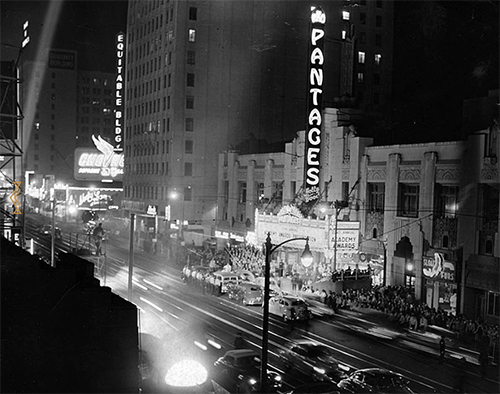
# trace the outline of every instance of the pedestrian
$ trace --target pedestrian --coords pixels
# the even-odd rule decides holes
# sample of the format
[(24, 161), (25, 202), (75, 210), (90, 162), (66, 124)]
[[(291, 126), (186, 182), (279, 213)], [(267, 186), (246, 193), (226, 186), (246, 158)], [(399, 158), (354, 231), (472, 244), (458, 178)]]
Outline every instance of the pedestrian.
[(244, 349), (246, 346), (246, 342), (244, 338), (243, 337), (241, 332), (238, 332), (234, 341), (234, 348), (237, 349)]
[(295, 310), (296, 309), (292, 307), (290, 310), (290, 317), (289, 321), (290, 325), (290, 330), (292, 330), (294, 329), (295, 321), (297, 317), (297, 315)]
[(101, 253), (101, 247), (102, 239), (104, 235), (104, 231), (102, 227), (102, 223), (98, 223), (100, 224), (93, 230), (93, 234), (94, 240), (96, 247), (96, 255), (100, 255)]
[(482, 377), (486, 377), (487, 376), (489, 360), (488, 355), (489, 343), (489, 339), (487, 335), (482, 335), (482, 336), (479, 341), (479, 359), (481, 375)]
[(439, 343), (440, 355), (440, 361), (438, 362), (442, 363), (444, 362), (446, 349), (445, 337), (446, 336), (442, 335)]

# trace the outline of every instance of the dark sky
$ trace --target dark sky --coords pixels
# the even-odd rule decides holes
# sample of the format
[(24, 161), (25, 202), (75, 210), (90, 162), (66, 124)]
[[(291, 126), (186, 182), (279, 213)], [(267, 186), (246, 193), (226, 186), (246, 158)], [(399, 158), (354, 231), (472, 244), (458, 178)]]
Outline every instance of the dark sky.
[[(115, 58), (114, 54), (115, 34), (121, 31), (126, 31), (127, 1), (120, 0), (106, 1), (88, 0), (84, 1), (68, 0), (57, 0), (63, 4), (52, 47), (60, 49), (78, 50), (79, 69), (113, 72), (115, 68)], [(19, 44), (22, 40), (22, 23), (28, 19), (33, 26), (38, 25), (42, 27), (44, 20), (45, 11), (50, 1), (1, 0), (0, 4), (1, 18), (2, 43)], [(2, 58), (6, 57), (4, 52)], [(2, 53), (4, 49), (2, 44)]]
[[(383, 137), (377, 142), (390, 143), (402, 143), (460, 139), (461, 115), (463, 99), (485, 96), (490, 89), (499, 89), (499, 2), (491, 0), (453, 1), (434, 1), (424, 0), (414, 1), (396, 0), (395, 4), (393, 82), (393, 104), (378, 126), (382, 130), (376, 134)], [(122, 0), (110, 1), (79, 1), (65, 0), (53, 47), (78, 50), (79, 69), (114, 72), (114, 37), (117, 32), (126, 30), (127, 2)], [(43, 15), (42, 8), (47, 5), (48, 1), (0, 1), (3, 42), (21, 42), (21, 26), (27, 15)]]
[(396, 1), (394, 61), (393, 66), (393, 104), (391, 121), (395, 125), (397, 142), (422, 142), (444, 140), (457, 140), (461, 138), (461, 122), (463, 99), (486, 96), (489, 90), (499, 88), (499, 1), (477, 0), (473, 1)]

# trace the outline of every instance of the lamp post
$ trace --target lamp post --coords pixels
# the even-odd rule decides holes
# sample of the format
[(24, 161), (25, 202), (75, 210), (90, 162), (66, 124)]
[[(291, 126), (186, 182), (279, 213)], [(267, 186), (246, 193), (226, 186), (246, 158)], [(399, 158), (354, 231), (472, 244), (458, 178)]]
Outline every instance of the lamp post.
[(270, 263), (272, 254), (281, 246), (292, 241), (302, 240), (306, 241), (305, 249), (301, 256), (301, 261), (307, 268), (312, 262), (313, 257), (310, 251), (308, 242), (310, 237), (299, 237), (286, 240), (277, 245), (273, 245), (270, 236), (268, 232), (265, 244), (265, 254), (264, 299), (263, 305), (262, 342), (261, 367), (260, 376), (261, 388), (261, 392), (264, 393), (268, 392), (267, 387), (267, 374), (268, 356), (269, 316), (269, 304), (270, 282)]

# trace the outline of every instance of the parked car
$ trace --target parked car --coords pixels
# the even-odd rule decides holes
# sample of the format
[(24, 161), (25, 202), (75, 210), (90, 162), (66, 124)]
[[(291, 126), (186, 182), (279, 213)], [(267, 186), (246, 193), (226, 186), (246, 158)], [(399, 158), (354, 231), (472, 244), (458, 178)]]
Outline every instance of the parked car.
[(353, 393), (405, 393), (410, 394), (414, 393), (409, 386), (409, 380), (400, 374), (386, 369), (376, 368), (370, 368), (366, 369), (361, 369), (354, 372), (346, 378), (340, 381), (338, 385), (342, 392)]
[[(253, 350), (249, 349), (237, 349), (228, 351), (214, 363), (214, 368), (212, 372), (212, 379), (227, 390), (231, 392), (248, 393), (259, 392), (260, 388), (260, 368), (261, 362), (259, 354)], [(268, 370), (268, 388), (270, 392), (276, 392), (282, 387), (282, 378), (280, 374), (276, 372)]]
[(241, 281), (237, 274), (233, 272), (218, 271), (212, 274), (213, 284), (216, 286), (220, 286), (221, 289), (221, 293), (226, 293), (228, 289), (228, 285), (233, 284), (237, 284), (241, 282)]
[(343, 378), (347, 377), (346, 373), (350, 368), (339, 363), (331, 349), (321, 343), (309, 340), (298, 340), (289, 343), (284, 350), (280, 350), (280, 358), (288, 369), (295, 368), (316, 380), (338, 382)]
[(250, 282), (242, 282), (239, 284), (231, 284), (227, 286), (227, 293), (229, 299), (233, 299), (245, 305), (261, 305), (263, 298), (263, 289), (260, 285)]
[(297, 320), (308, 321), (312, 316), (312, 314), (308, 307), (308, 304), (302, 298), (290, 295), (281, 295), (279, 296), (275, 296), (270, 298), (269, 303), (269, 313), (282, 317), (284, 321)]

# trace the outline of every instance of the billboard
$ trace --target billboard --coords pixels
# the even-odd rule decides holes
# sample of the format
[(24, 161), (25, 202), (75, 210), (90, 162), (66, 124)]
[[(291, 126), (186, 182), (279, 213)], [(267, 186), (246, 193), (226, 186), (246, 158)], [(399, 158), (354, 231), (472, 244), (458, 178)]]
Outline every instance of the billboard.
[(124, 172), (124, 153), (115, 153), (113, 145), (100, 137), (91, 136), (97, 149), (89, 148), (79, 148), (75, 149), (75, 157), (74, 176), (76, 180), (95, 181), (122, 181)]

